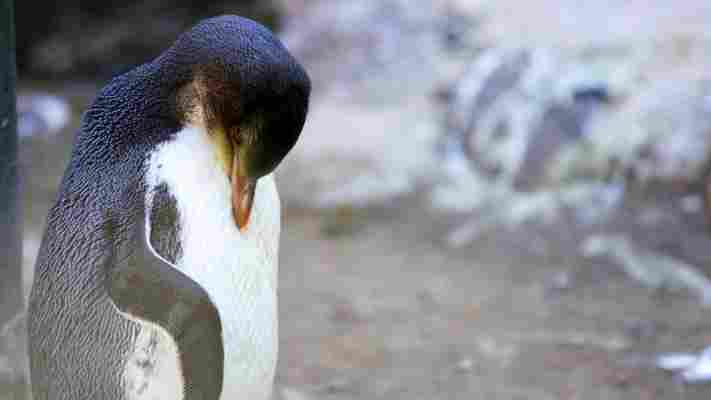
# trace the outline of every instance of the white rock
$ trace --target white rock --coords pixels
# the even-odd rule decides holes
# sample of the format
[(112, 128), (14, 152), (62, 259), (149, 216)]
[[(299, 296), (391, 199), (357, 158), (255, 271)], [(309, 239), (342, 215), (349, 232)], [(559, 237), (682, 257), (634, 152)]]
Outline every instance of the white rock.
[(21, 137), (29, 137), (39, 135), (43, 135), (50, 136), (58, 133), (67, 126), (71, 117), (71, 108), (68, 102), (64, 99), (52, 94), (46, 93), (34, 93), (32, 94), (21, 94), (18, 98), (17, 102), (18, 118), (18, 132)]
[(688, 383), (702, 383), (711, 381), (711, 348), (707, 348), (698, 358), (695, 363), (681, 372), (681, 377)]
[(655, 363), (658, 368), (674, 372), (680, 371), (689, 368), (695, 364), (699, 358), (698, 355), (689, 353), (668, 353), (657, 356)]
[(696, 383), (704, 383), (711, 382), (711, 346), (699, 354), (683, 353), (667, 353), (658, 356), (655, 363), (657, 367), (677, 374), (684, 382), (693, 384)]
[(682, 261), (666, 255), (641, 248), (626, 236), (619, 234), (601, 234), (588, 237), (581, 245), (581, 251), (584, 256), (589, 257), (606, 255), (616, 262), (628, 276), (653, 289), (665, 288), (675, 290), (683, 289), (687, 290), (699, 298), (703, 306), (711, 306), (711, 280), (692, 266)]

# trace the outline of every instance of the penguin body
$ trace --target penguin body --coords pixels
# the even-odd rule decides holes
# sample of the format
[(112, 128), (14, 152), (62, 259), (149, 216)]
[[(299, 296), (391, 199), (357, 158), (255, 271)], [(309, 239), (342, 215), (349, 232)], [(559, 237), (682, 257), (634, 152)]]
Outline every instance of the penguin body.
[(179, 38), (175, 45), (157, 59), (111, 81), (86, 112), (41, 245), (30, 299), (28, 325), (32, 387), (34, 400), (269, 399), (277, 357), (277, 273), (280, 214), (279, 198), (271, 172), (295, 143), (305, 120), (310, 84), (305, 73), (267, 29), (249, 20), (227, 16), (206, 20)]

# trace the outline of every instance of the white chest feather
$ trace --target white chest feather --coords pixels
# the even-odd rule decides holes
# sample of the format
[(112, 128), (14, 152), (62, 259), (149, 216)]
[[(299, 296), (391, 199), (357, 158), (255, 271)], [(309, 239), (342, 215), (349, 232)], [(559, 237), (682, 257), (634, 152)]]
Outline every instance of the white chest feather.
[[(165, 183), (171, 195), (176, 199), (181, 230), (180, 237), (182, 255), (175, 266), (204, 288), (219, 311), (223, 332), (224, 362), (224, 381), (221, 399), (269, 399), (277, 357), (277, 258), (280, 227), (280, 204), (275, 184), (271, 174), (258, 180), (250, 222), (244, 232), (239, 231), (232, 217), (230, 185), (226, 174), (219, 164), (205, 131), (200, 128), (188, 127), (179, 132), (174, 140), (160, 146), (149, 158), (148, 188)], [(157, 371), (174, 369), (163, 377), (155, 375), (149, 379), (157, 380), (180, 374), (177, 349), (171, 338), (158, 327), (144, 325), (142, 335), (159, 337), (154, 353)], [(141, 396), (131, 395), (132, 399), (148, 400), (153, 398), (148, 389)], [(127, 369), (127, 379), (140, 380), (141, 374)], [(138, 340), (136, 354), (146, 353)], [(146, 202), (151, 205), (151, 189)], [(168, 399), (164, 393), (154, 398)], [(131, 386), (141, 386), (134, 382)]]

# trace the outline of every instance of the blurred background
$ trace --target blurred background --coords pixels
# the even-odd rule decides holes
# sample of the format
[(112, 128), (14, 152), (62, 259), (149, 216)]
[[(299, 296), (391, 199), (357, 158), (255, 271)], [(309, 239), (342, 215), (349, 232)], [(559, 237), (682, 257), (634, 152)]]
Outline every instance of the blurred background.
[[(68, 157), (82, 111), (106, 80), (158, 55), (177, 35), (203, 17), (229, 12), (251, 17), (271, 26), (309, 70), (314, 86), (309, 119), (299, 143), (277, 171), (284, 207), (280, 281), (281, 344), (275, 398), (285, 400), (334, 399), (690, 399), (709, 399), (711, 391), (711, 311), (711, 203), (706, 201), (711, 165), (711, 3), (703, 0), (666, 1), (480, 0), (209, 0), (201, 2), (156, 0), (95, 2), (67, 0), (38, 6), (30, 1), (16, 3), (20, 164), (24, 233), (24, 285), (27, 292), (46, 216)], [(17, 367), (22, 361), (0, 353), (0, 400), (20, 398), (22, 378)], [(20, 343), (21, 318), (0, 329), (0, 349), (8, 353)]]

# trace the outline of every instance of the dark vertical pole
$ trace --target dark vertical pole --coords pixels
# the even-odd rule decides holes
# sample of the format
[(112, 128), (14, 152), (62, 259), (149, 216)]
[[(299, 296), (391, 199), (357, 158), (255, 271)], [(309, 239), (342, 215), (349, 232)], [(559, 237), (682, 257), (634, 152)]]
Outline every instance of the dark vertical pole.
[[(18, 139), (16, 128), (16, 106), (15, 89), (16, 77), (15, 54), (14, 9), (13, 0), (0, 0), (0, 358), (5, 360), (4, 372), (11, 375), (0, 377), (3, 380), (11, 380), (13, 384), (23, 380), (26, 367), (22, 361), (25, 357), (25, 337), (21, 322), (23, 318), (17, 318), (23, 310), (24, 304), (21, 267), (21, 235), (17, 153)], [(6, 393), (14, 391), (6, 386), (1, 391)]]
[(23, 301), (21, 271), (21, 237), (18, 180), (17, 145), (15, 85), (16, 79), (14, 21), (13, 0), (0, 0), (0, 326), (16, 315), (21, 308)]

